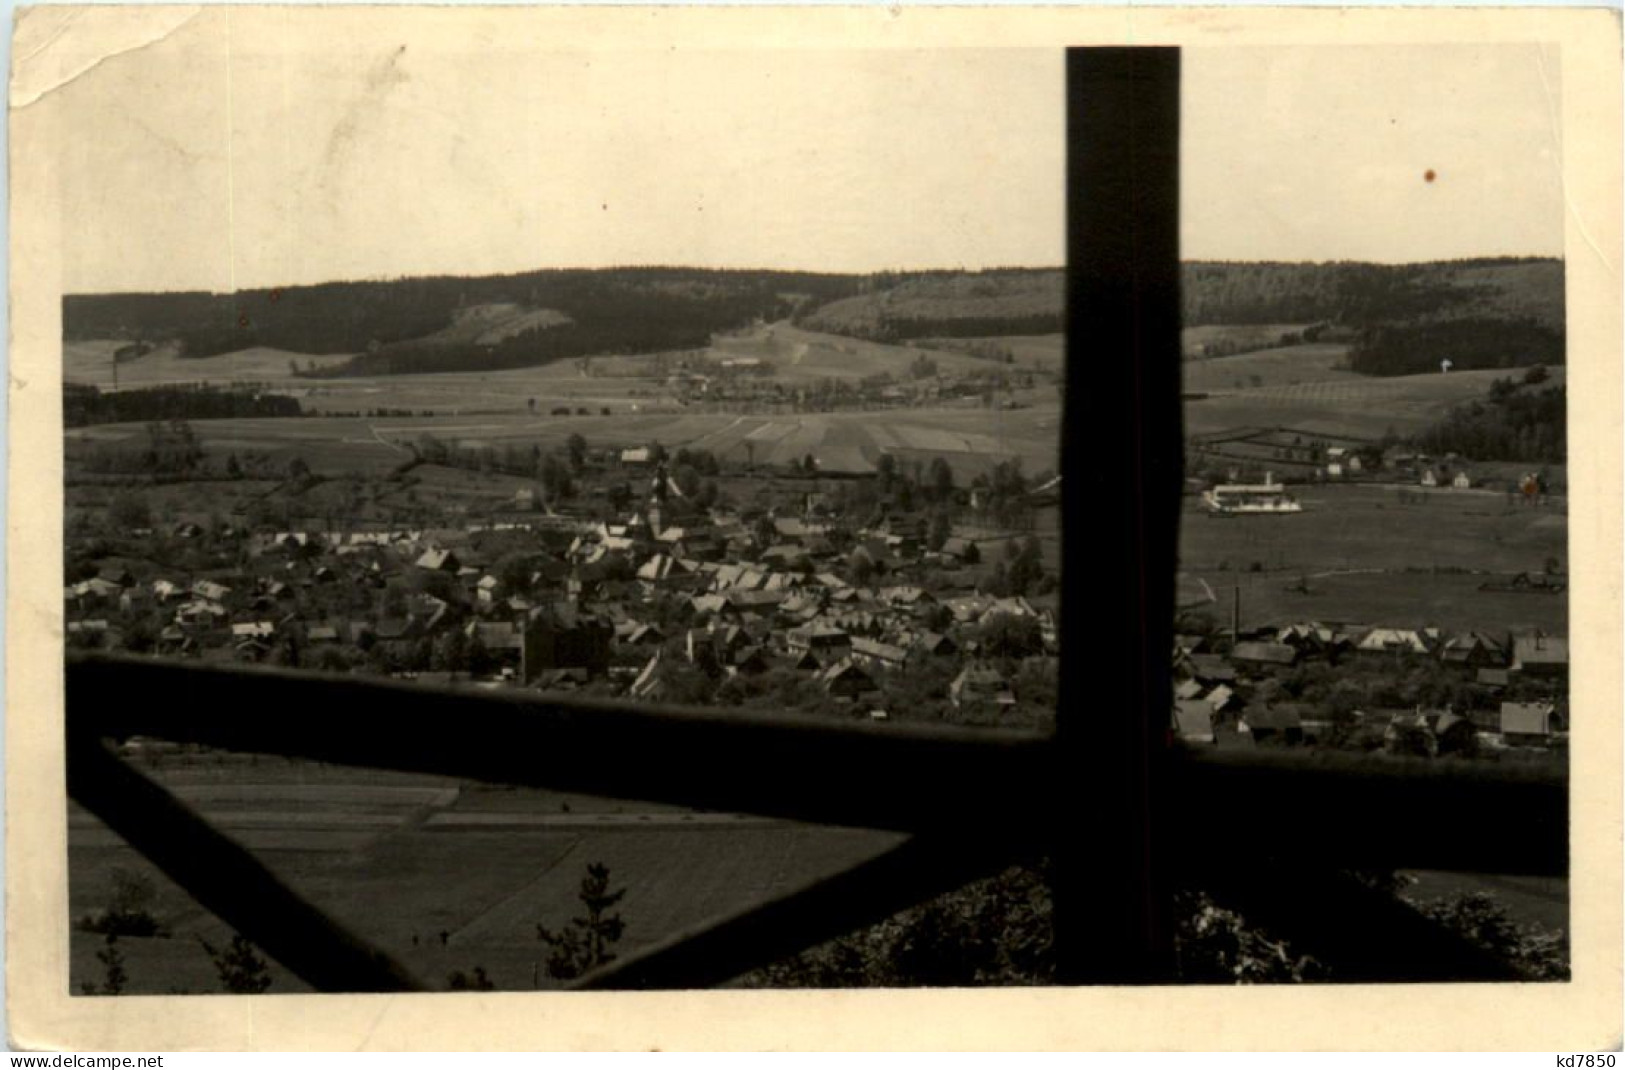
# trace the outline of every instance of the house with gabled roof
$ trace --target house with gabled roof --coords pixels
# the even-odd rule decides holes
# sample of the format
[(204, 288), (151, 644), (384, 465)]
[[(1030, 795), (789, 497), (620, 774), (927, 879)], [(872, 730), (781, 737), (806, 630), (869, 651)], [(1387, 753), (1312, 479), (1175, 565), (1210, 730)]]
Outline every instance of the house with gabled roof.
[(1538, 631), (1532, 634), (1516, 636), (1513, 641), (1511, 671), (1533, 677), (1556, 678), (1566, 675), (1569, 670), (1569, 646), (1567, 638), (1548, 636)]
[(191, 586), (191, 592), (199, 598), (210, 602), (221, 603), (231, 595), (231, 588), (209, 580), (197, 580)]
[(451, 550), (436, 548), (432, 548), (423, 552), (415, 561), (415, 567), (429, 571), (436, 571), (455, 574), (461, 566), (460, 562), (455, 554)]
[(816, 623), (791, 630), (785, 634), (786, 648), (793, 654), (810, 653), (826, 664), (846, 656), (852, 651), (852, 638), (846, 630), (828, 624)]
[(1290, 743), (1301, 742), (1303, 737), (1303, 714), (1306, 708), (1296, 703), (1282, 703), (1277, 705), (1255, 704), (1247, 706), (1241, 716), (1241, 720), (1245, 722), (1255, 741), (1262, 742), (1273, 740)]
[(720, 660), (725, 673), (730, 676), (739, 675), (753, 676), (766, 672), (769, 666), (760, 646), (750, 645), (741, 647), (721, 655)]
[(784, 600), (784, 591), (751, 590), (732, 587), (724, 596), (729, 606), (742, 615), (765, 615), (773, 613)]
[(1202, 699), (1215, 714), (1226, 712), (1240, 705), (1240, 700), (1235, 693), (1227, 684), (1217, 684)]
[(1174, 730), (1180, 739), (1190, 743), (1211, 744), (1215, 742), (1214, 720), (1211, 708), (1200, 700), (1182, 699), (1175, 702), (1173, 714)]
[(853, 657), (867, 666), (900, 669), (905, 666), (907, 658), (906, 650), (896, 645), (862, 637), (854, 637), (851, 641), (851, 652)]
[(949, 686), (949, 697), (952, 704), (960, 710), (980, 706), (1008, 707), (1016, 702), (1013, 686), (1002, 674), (988, 665), (966, 665)]
[(1257, 671), (1272, 671), (1290, 668), (1298, 660), (1298, 650), (1294, 646), (1284, 643), (1256, 641), (1237, 642), (1231, 654), (1231, 661), (1238, 666)]
[(1315, 621), (1304, 621), (1284, 625), (1275, 632), (1274, 642), (1292, 646), (1304, 654), (1319, 653), (1328, 650), (1338, 644), (1338, 636), (1334, 628)]
[(1176, 668), (1191, 677), (1208, 684), (1221, 683), (1234, 683), (1236, 679), (1235, 669), (1223, 656), (1215, 654), (1194, 654), (1178, 659)]
[(1506, 652), (1504, 644), (1492, 636), (1481, 632), (1471, 631), (1449, 636), (1439, 648), (1439, 656), (1442, 663), (1476, 672), (1480, 668), (1502, 666), (1506, 664)]
[(655, 582), (662, 581), (668, 578), (676, 567), (676, 562), (673, 558), (663, 553), (656, 553), (637, 568), (635, 574), (638, 579), (648, 582)]
[(864, 668), (849, 656), (829, 666), (817, 673), (816, 680), (825, 691), (834, 697), (855, 698), (862, 694), (877, 689), (874, 680)]
[(1536, 745), (1548, 743), (1556, 734), (1564, 729), (1564, 723), (1554, 704), (1547, 702), (1503, 702), (1500, 707), (1500, 732), (1506, 743), (1514, 745)]
[(1405, 655), (1427, 655), (1431, 650), (1419, 630), (1382, 627), (1375, 627), (1366, 632), (1354, 646), (1356, 654), (1369, 657)]
[(547, 669), (568, 667), (585, 669), (591, 677), (604, 674), (609, 666), (612, 626), (600, 616), (567, 602), (557, 602), (532, 608), (527, 614), (523, 627), (521, 678), (526, 684)]

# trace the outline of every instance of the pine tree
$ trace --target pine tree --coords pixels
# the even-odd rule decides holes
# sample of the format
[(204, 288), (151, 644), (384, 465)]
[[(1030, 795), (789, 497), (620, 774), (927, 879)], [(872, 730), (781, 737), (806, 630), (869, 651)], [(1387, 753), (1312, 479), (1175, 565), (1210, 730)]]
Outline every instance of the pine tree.
[(619, 914), (608, 912), (626, 895), (626, 888), (610, 891), (609, 869), (604, 863), (590, 863), (577, 895), (586, 909), (586, 916), (573, 918), (563, 929), (554, 932), (538, 922), (537, 937), (551, 949), (547, 966), (549, 975), (557, 979), (577, 978), (615, 958), (608, 946), (620, 940), (624, 932), (624, 922)]

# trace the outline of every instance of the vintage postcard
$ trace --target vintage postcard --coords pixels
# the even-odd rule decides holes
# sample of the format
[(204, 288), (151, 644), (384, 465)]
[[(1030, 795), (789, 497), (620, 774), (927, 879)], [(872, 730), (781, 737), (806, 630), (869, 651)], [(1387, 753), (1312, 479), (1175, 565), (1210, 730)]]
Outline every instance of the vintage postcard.
[(26, 1049), (1603, 1048), (1620, 1043), (1621, 36), (1618, 12), (1580, 10), (67, 7), (25, 8), (13, 25), (6, 926), (11, 1043)]

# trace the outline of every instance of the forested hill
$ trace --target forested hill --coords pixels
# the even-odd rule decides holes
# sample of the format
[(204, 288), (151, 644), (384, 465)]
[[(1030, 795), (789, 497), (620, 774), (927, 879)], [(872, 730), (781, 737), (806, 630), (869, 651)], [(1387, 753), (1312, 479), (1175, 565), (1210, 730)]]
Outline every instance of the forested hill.
[[(641, 352), (705, 345), (712, 332), (788, 315), (802, 304), (828, 302), (856, 291), (856, 277), (793, 272), (731, 271), (655, 267), (593, 270), (554, 270), (502, 276), (417, 278), (242, 291), (234, 294), (191, 293), (71, 295), (64, 298), (64, 335), (67, 340), (120, 339), (178, 343), (183, 354), (196, 359), (258, 346), (311, 354), (356, 353), (358, 358), (331, 371), (368, 374), (527, 366), (584, 354)], [(493, 309), (504, 311), (497, 319), (482, 314)]]
[(1183, 295), (1187, 327), (1214, 324), (1304, 324), (1324, 321), (1355, 328), (1398, 322), (1437, 322), (1460, 319), (1528, 320), (1541, 327), (1561, 329), (1564, 322), (1564, 278), (1561, 260), (1504, 258), (1393, 265), (1350, 262), (1315, 264), (1264, 262), (1259, 263), (1191, 262), (1185, 266)]
[(1194, 263), (1186, 267), (1184, 294), (1187, 327), (1208, 324), (1312, 324), (1321, 336), (1350, 342), (1349, 368), (1371, 375), (1404, 375), (1438, 371), (1443, 361), (1460, 370), (1564, 363), (1566, 338), (1563, 263), (1552, 259), (1496, 259), (1397, 265), (1337, 263), (1319, 265)]
[[(1063, 330), (1065, 275), (1059, 267), (850, 275), (668, 268), (547, 271), (475, 278), (445, 277), (331, 284), (219, 295), (197, 293), (73, 295), (64, 298), (64, 333), (69, 340), (108, 339), (177, 343), (184, 355), (201, 358), (257, 346), (311, 354), (355, 353), (356, 358), (320, 374), (370, 374), (519, 367), (590, 354), (646, 352), (704, 346), (712, 333), (788, 316), (808, 329), (889, 342), (923, 338), (1045, 334)], [(1215, 324), (1272, 324), (1308, 326), (1315, 337), (1348, 341), (1354, 370), (1383, 375), (1436, 371), (1444, 358), (1460, 369), (1561, 363), (1564, 358), (1563, 262), (1551, 259), (1490, 259), (1401, 265), (1191, 262), (1184, 266), (1183, 296), (1187, 327)]]
[[(1557, 259), (1472, 260), (1395, 265), (1361, 263), (1189, 262), (1183, 272), (1184, 325), (1296, 325), (1310, 328), (1309, 335), (1352, 343), (1350, 359), (1355, 370), (1384, 375), (1436, 371), (1444, 358), (1460, 369), (1562, 363), (1564, 331), (1563, 264)], [(1049, 333), (1063, 330), (1064, 272), (1053, 269), (884, 276), (865, 280), (862, 293), (804, 310), (798, 320), (808, 328), (884, 341), (924, 338)]]

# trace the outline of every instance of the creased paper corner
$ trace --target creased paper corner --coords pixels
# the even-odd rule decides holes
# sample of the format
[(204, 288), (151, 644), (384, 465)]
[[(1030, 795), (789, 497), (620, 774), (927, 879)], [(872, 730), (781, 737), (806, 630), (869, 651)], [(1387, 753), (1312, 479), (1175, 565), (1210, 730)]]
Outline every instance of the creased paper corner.
[(19, 9), (14, 22), (13, 71), (10, 87), (10, 104), (13, 109), (24, 108), (77, 79), (109, 59), (150, 46), (164, 40), (195, 19), (204, 10), (199, 7), (93, 7), (37, 6)]

